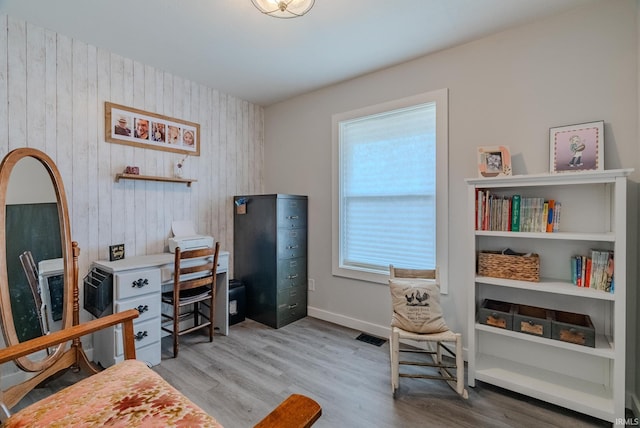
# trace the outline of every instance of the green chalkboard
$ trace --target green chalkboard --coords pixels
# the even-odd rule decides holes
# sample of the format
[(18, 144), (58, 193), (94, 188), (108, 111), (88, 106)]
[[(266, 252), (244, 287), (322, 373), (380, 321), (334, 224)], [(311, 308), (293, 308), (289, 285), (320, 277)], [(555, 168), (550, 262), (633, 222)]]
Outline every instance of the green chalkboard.
[(19, 256), (25, 251), (30, 250), (36, 263), (42, 260), (61, 258), (62, 254), (61, 236), (59, 230), (59, 223), (58, 208), (56, 203), (40, 203), (38, 204), (19, 204), (6, 206), (6, 234), (7, 274), (14, 322), (18, 339), (22, 341), (41, 336), (42, 332), (39, 324), (34, 299), (20, 261)]

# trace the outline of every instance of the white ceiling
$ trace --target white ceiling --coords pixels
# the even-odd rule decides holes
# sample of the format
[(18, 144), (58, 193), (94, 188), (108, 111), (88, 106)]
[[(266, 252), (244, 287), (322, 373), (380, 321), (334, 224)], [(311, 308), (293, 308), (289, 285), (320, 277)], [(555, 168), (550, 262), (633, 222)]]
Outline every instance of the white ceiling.
[(399, 63), (598, 0), (319, 0), (307, 15), (294, 19), (277, 19), (263, 15), (254, 8), (250, 0), (0, 0), (0, 11), (9, 15), (139, 61), (248, 101), (265, 106), (316, 89)]

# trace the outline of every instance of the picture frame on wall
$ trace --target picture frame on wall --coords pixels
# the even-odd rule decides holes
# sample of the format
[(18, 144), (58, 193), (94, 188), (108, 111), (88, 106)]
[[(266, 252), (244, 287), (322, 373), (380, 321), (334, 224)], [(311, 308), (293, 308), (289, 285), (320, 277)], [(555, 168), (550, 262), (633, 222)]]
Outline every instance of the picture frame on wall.
[(512, 170), (510, 152), (508, 146), (488, 146), (484, 147), (478, 147), (477, 157), (478, 159), (478, 173), (480, 177), (489, 177), (508, 176), (512, 175)]
[(550, 173), (556, 173), (596, 170), (604, 170), (604, 120), (591, 122), (550, 128)]
[(105, 138), (107, 142), (184, 154), (194, 156), (200, 156), (200, 125), (196, 123), (169, 117), (105, 101)]

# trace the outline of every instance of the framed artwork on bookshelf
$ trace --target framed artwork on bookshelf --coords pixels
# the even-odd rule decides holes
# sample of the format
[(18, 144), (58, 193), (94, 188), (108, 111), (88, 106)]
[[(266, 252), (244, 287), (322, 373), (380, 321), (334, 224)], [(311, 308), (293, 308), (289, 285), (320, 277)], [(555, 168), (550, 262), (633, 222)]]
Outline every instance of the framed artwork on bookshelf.
[(478, 151), (477, 155), (478, 159), (478, 173), (480, 177), (492, 177), (512, 175), (511, 161), (509, 149), (507, 146), (490, 146), (486, 147), (478, 147)]
[(604, 161), (603, 157), (604, 149), (604, 121), (595, 121), (593, 122), (550, 128), (550, 172), (554, 173), (604, 169)]

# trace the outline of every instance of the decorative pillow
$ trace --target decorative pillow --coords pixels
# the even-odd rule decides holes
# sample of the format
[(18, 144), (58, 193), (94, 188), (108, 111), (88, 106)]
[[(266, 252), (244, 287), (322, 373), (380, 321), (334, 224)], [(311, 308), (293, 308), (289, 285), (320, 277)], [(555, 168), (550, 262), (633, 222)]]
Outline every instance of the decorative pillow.
[(434, 280), (420, 279), (406, 279), (396, 278), (389, 280), (393, 309), (393, 316), (391, 326), (415, 333), (436, 333), (449, 330), (443, 317), (440, 302), (440, 290), (438, 285)]

